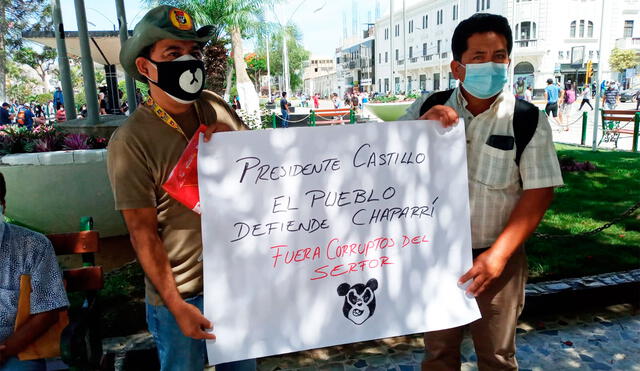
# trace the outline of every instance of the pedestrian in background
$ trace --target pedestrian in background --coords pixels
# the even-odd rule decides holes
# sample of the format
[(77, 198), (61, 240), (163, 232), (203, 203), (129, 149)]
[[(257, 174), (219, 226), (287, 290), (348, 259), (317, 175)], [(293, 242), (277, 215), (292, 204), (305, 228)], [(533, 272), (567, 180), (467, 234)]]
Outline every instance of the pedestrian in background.
[(619, 91), (615, 86), (615, 82), (610, 82), (603, 96), (603, 100), (602, 102), (606, 109), (611, 110), (615, 109), (615, 108), (619, 102), (620, 95)]
[(579, 107), (580, 111), (585, 104), (588, 104), (592, 111), (593, 109), (593, 108), (590, 102), (591, 94), (591, 90), (589, 86), (585, 85), (581, 94), (582, 101)]
[(286, 92), (283, 92), (282, 95), (280, 102), (280, 106), (282, 118), (282, 127), (284, 128), (288, 128), (289, 112), (289, 104), (286, 98), (287, 94)]
[(544, 93), (545, 99), (547, 102), (545, 108), (545, 113), (549, 116), (552, 114), (554, 118), (558, 118), (558, 103), (562, 96), (563, 92), (558, 86), (554, 84), (552, 79), (547, 79), (547, 86)]
[(532, 101), (533, 93), (532, 89), (533, 90), (531, 86), (527, 86), (527, 89), (525, 90), (525, 94), (524, 96), (526, 101), (531, 103)]

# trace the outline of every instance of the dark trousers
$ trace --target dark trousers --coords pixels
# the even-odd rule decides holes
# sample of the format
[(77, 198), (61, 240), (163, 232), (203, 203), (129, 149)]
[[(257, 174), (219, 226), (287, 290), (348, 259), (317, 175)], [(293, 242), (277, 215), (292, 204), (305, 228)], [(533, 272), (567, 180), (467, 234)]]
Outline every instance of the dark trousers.
[(289, 117), (289, 113), (287, 110), (281, 109), (282, 121), (282, 126), (283, 128), (287, 128), (289, 125), (289, 121), (288, 123)]
[(588, 99), (583, 99), (580, 105), (579, 109), (580, 111), (585, 104), (589, 105), (589, 108), (590, 106), (591, 110), (593, 110), (593, 106), (590, 104), (590, 100)]

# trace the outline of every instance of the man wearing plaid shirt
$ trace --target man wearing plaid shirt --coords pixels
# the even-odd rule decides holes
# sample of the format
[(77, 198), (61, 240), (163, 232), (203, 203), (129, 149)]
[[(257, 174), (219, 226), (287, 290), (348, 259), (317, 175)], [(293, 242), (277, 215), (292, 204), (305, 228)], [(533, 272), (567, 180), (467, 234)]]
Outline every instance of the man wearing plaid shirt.
[[(420, 119), (437, 120), (446, 126), (457, 124), (459, 118), (463, 118), (466, 130), (473, 255), (473, 267), (459, 279), (460, 286), (469, 283), (466, 292), (476, 297), (483, 318), (469, 324), (480, 370), (518, 370), (515, 355), (515, 330), (518, 317), (524, 305), (524, 288), (528, 272), (523, 243), (536, 228), (552, 200), (554, 188), (563, 184), (550, 127), (546, 115), (539, 114), (535, 132), (522, 153), (519, 164), (514, 161), (516, 152), (513, 119), (516, 99), (513, 94), (504, 90), (512, 45), (512, 35), (506, 18), (489, 14), (476, 14), (458, 25), (452, 38), (453, 60), (450, 65), (454, 77), (461, 81), (461, 86), (455, 89), (444, 105), (435, 105), (421, 116), (420, 111), (428, 96), (418, 99), (401, 119), (410, 120)], [(460, 346), (463, 336), (462, 327), (425, 333), (426, 358), (422, 370), (460, 370)]]

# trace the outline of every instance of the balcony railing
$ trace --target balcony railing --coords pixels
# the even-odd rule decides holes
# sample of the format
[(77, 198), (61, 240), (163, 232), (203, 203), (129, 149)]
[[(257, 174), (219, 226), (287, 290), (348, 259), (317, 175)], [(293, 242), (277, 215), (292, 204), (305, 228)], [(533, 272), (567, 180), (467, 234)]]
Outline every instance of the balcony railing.
[(624, 49), (639, 49), (640, 47), (640, 38), (619, 38), (621, 39), (616, 39), (615, 44), (617, 48)]
[(441, 58), (446, 59), (448, 57), (448, 53), (446, 52), (445, 52), (441, 54)]
[(397, 65), (404, 65), (404, 59), (401, 59), (397, 61)]
[(418, 58), (416, 57), (414, 57), (410, 59), (411, 64), (412, 63), (416, 63), (418, 60)]
[(426, 61), (431, 61), (432, 59), (432, 55), (425, 55), (427, 56), (423, 56), (423, 60)]
[(536, 47), (537, 45), (537, 40), (533, 39), (528, 39), (530, 40), (521, 40), (515, 41), (517, 47)]

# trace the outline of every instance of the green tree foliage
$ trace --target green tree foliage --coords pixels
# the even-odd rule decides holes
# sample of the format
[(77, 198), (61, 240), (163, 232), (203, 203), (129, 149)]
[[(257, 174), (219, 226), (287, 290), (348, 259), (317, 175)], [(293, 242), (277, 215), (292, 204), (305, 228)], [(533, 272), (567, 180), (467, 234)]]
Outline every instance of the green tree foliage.
[(21, 103), (29, 101), (29, 98), (38, 85), (38, 81), (27, 76), (17, 63), (10, 59), (7, 59), (7, 63), (5, 66), (7, 82), (6, 87), (6, 95), (12, 99), (16, 99)]
[(260, 90), (260, 77), (266, 74), (267, 68), (266, 56), (253, 53), (251, 53), (244, 57), (248, 67), (247, 71), (255, 86)]
[(7, 60), (10, 55), (23, 45), (22, 32), (30, 30), (39, 31), (51, 28), (51, 9), (49, 0), (0, 0), (0, 99), (5, 98), (5, 92), (6, 76), (5, 69), (7, 65)]
[(629, 50), (614, 48), (609, 58), (609, 63), (611, 68), (616, 71), (620, 72), (624, 72), (626, 69), (634, 67), (640, 63), (637, 53), (633, 50)]
[[(302, 44), (302, 35), (299, 29), (294, 25), (290, 25), (283, 29), (279, 29), (278, 32), (271, 33), (269, 45), (270, 53), (270, 69), (272, 75), (282, 75), (283, 67), (282, 48), (283, 36), (283, 32), (287, 32), (287, 45), (289, 57), (289, 62), (290, 82), (292, 90), (295, 91), (301, 88), (303, 83), (302, 79), (303, 67), (304, 62), (308, 60), (310, 56), (310, 52), (305, 49)], [(258, 55), (262, 56), (266, 56), (266, 41), (263, 37), (258, 44)]]
[(13, 55), (14, 61), (24, 64), (32, 68), (39, 76), (46, 90), (50, 90), (48, 85), (47, 78), (48, 73), (52, 71), (57, 53), (55, 49), (48, 47), (44, 47), (41, 52), (37, 51), (32, 48), (27, 46), (22, 46)]

